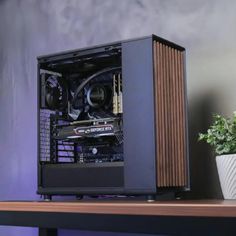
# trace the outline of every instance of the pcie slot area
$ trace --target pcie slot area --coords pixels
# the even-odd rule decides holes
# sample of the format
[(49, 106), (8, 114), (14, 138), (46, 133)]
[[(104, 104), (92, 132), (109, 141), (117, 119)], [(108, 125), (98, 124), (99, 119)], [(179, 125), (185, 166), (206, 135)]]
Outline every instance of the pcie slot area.
[[(50, 148), (54, 148), (55, 154), (55, 158), (47, 159), (43, 161), (42, 159), (41, 162), (60, 163), (81, 163), (79, 164), (88, 163), (97, 163), (112, 162), (123, 161), (123, 154), (118, 152), (119, 153), (109, 153), (106, 149), (110, 148), (110, 144), (102, 145), (95, 145), (89, 146), (84, 143), (68, 142), (67, 141), (57, 140), (55, 146), (54, 146)], [(105, 147), (105, 151), (103, 150)]]
[(87, 138), (91, 137), (96, 138), (106, 136), (116, 136), (122, 133), (122, 123), (120, 118), (106, 118), (104, 119), (99, 119), (82, 121), (78, 121), (72, 122), (68, 124), (54, 124), (54, 130), (56, 130), (55, 134), (54, 132), (53, 138), (57, 140), (62, 140), (62, 139), (66, 140), (71, 139), (75, 140), (76, 139)]
[(99, 158), (91, 158), (93, 157), (82, 158), (77, 162), (82, 163), (97, 163), (112, 162), (116, 162), (123, 161), (123, 157), (121, 156), (116, 156), (108, 157), (105, 155), (101, 156), (103, 155), (99, 156)]
[(114, 117), (110, 118), (108, 117), (106, 118), (94, 119), (88, 120), (84, 120), (74, 121), (67, 124), (56, 124), (55, 126), (59, 127), (62, 126), (70, 125), (83, 124), (97, 124), (101, 122), (111, 122), (121, 119), (117, 117), (118, 118), (112, 118)]

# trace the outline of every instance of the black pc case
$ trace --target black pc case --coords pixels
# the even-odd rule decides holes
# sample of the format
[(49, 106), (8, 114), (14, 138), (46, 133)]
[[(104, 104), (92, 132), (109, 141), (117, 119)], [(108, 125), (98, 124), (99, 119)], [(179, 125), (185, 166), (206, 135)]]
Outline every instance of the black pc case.
[(60, 195), (102, 195), (107, 194), (118, 195), (154, 195), (164, 191), (181, 191), (189, 188), (188, 142), (187, 121), (187, 109), (185, 71), (185, 48), (156, 36), (152, 36), (118, 42), (38, 57), (38, 193), (45, 196)]

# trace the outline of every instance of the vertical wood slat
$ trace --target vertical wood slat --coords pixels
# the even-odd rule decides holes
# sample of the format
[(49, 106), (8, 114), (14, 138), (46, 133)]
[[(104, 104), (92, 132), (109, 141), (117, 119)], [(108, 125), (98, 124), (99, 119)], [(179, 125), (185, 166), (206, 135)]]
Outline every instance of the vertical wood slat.
[[(166, 155), (165, 143), (166, 141), (164, 135), (165, 135), (164, 130), (165, 132), (165, 112), (164, 107), (165, 109), (164, 98), (164, 85), (163, 80), (160, 80), (160, 85), (161, 83), (160, 89), (159, 87), (160, 95), (159, 93), (161, 104), (160, 110), (161, 116), (160, 128), (162, 131), (162, 135), (160, 138), (161, 141), (162, 139), (162, 145), (163, 146), (159, 147), (163, 149), (163, 156), (161, 157), (162, 161), (162, 170), (164, 171), (161, 171), (162, 175), (162, 181), (160, 184), (160, 185), (164, 185), (165, 183), (165, 167), (164, 163), (165, 158), (164, 158), (167, 154)], [(161, 63), (160, 64), (161, 68), (160, 69), (160, 76), (161, 78), (164, 77), (164, 60), (160, 60), (160, 58), (163, 58), (164, 58), (164, 51), (162, 46), (160, 44), (160, 57), (159, 59)]]
[(186, 132), (186, 117), (185, 119), (186, 112), (184, 74), (183, 67), (184, 69), (184, 59), (183, 52), (180, 51), (171, 47), (155, 41), (153, 45), (154, 65), (154, 76), (155, 104), (156, 114), (155, 118), (156, 126), (156, 154), (157, 176), (157, 187), (170, 187), (187, 186), (187, 175)]
[[(160, 60), (158, 60), (156, 59), (160, 56), (159, 52), (160, 52), (159, 44), (155, 43), (157, 42), (155, 40), (153, 43), (153, 49), (154, 73), (154, 78), (158, 78), (159, 77), (158, 72), (160, 73)], [(157, 156), (161, 157), (156, 159), (157, 165), (157, 166), (161, 166), (162, 165), (161, 158), (163, 155), (161, 151), (162, 151), (162, 148), (157, 148), (156, 151), (156, 156)], [(162, 181), (162, 176), (160, 171), (159, 171), (156, 173), (157, 177), (157, 183), (158, 187), (161, 183)], [(154, 82), (154, 91), (159, 91), (157, 92), (159, 95), (160, 91), (157, 89), (160, 88), (160, 80)], [(156, 133), (156, 138), (158, 141), (159, 145), (161, 145), (160, 143), (161, 131)], [(158, 119), (156, 112), (155, 114), (155, 122), (159, 128), (160, 125), (160, 119)], [(155, 96), (154, 101), (155, 107), (158, 105), (157, 96)]]
[[(164, 120), (163, 118), (164, 128), (165, 132), (168, 132), (167, 115), (167, 98), (166, 89), (167, 85), (166, 83), (166, 79), (162, 81), (163, 85), (163, 102), (164, 100), (163, 106)], [(164, 167), (163, 169), (164, 181), (163, 183), (166, 187), (167, 185), (167, 177), (166, 179), (167, 171), (166, 167), (167, 168), (168, 150), (168, 145), (165, 144), (168, 144), (168, 140), (167, 139), (168, 137), (165, 133), (163, 137), (164, 138), (165, 142), (164, 140), (165, 155), (163, 158)], [(167, 76), (167, 72), (166, 57), (166, 53), (165, 46), (162, 47), (163, 53), (163, 77), (166, 78)]]
[[(185, 88), (184, 77), (184, 57), (183, 52), (180, 52), (180, 58), (181, 66), (180, 70), (181, 82), (181, 102), (185, 105), (181, 106), (182, 125), (182, 137), (183, 135), (182, 142), (183, 142), (182, 147), (182, 151), (183, 153), (186, 152), (186, 144), (187, 146), (186, 139), (186, 122), (187, 124), (186, 116), (185, 112), (186, 112), (185, 108), (186, 100)], [(187, 162), (186, 157), (185, 159), (183, 155), (182, 157), (182, 183), (183, 185), (186, 181), (187, 183), (187, 172), (186, 165), (187, 167)]]
[(174, 104), (175, 94), (175, 90), (173, 85), (174, 81), (174, 77), (173, 62), (173, 58), (172, 60), (173, 54), (173, 50), (172, 48), (169, 52), (170, 70), (170, 78), (169, 76), (170, 82), (170, 110), (172, 111), (170, 115), (170, 130), (171, 144), (170, 164), (170, 176), (171, 180), (170, 182), (170, 186), (173, 186), (174, 182), (174, 158), (171, 158), (171, 157), (175, 155), (174, 150), (175, 150), (174, 146), (175, 148), (174, 133), (175, 135), (174, 128), (175, 128), (174, 121), (175, 121), (174, 116), (174, 111), (175, 107)]
[[(173, 106), (172, 115), (172, 134), (171, 134), (173, 138), (173, 152), (175, 152), (177, 146), (177, 139), (176, 134), (177, 134), (176, 130), (176, 126), (174, 123), (176, 120), (176, 107), (174, 103), (177, 95), (176, 90), (176, 72), (175, 65), (176, 67), (175, 54), (175, 50), (173, 49), (171, 50), (172, 52), (171, 56), (172, 60), (172, 84), (173, 92), (172, 96), (173, 96), (172, 102), (173, 100), (172, 108)], [(172, 158), (172, 165), (173, 183), (172, 181), (173, 186), (176, 186), (176, 166), (176, 157)]]
[[(182, 79), (181, 70), (182, 66), (181, 57), (181, 52), (178, 52), (179, 56), (179, 81), (180, 99), (179, 103), (182, 104), (183, 104), (183, 88)], [(184, 153), (184, 149), (183, 147), (184, 143), (183, 136), (183, 106), (180, 106), (180, 124), (180, 152), (183, 153)], [(184, 170), (183, 161), (183, 155), (180, 155), (180, 185), (184, 184), (183, 183)]]
[(169, 114), (170, 108), (170, 84), (169, 77), (170, 79), (169, 70), (169, 50), (167, 46), (165, 46), (166, 58), (165, 57), (166, 63), (166, 84), (165, 88), (166, 98), (166, 111), (167, 109), (166, 116), (166, 121), (167, 125), (166, 130), (167, 135), (166, 136), (167, 143), (166, 148), (167, 146), (167, 151), (166, 166), (166, 186), (170, 186), (170, 177), (169, 179), (170, 173), (170, 158), (171, 153), (170, 130), (170, 112)]
[[(180, 92), (181, 94), (179, 80), (180, 80), (179, 69), (180, 66), (179, 61), (178, 52), (176, 49), (176, 74), (177, 78), (176, 80), (177, 84), (176, 88), (178, 92), (178, 94), (176, 98), (177, 100), (177, 108), (176, 127), (179, 127), (180, 125), (180, 109), (179, 105), (180, 101)], [(181, 130), (177, 130), (177, 145), (178, 149), (176, 150), (178, 154), (177, 157), (177, 163), (176, 167), (177, 175), (177, 186), (181, 185), (180, 184), (180, 179), (181, 171), (180, 167), (181, 163), (180, 164), (181, 146)]]
[[(157, 136), (158, 144), (160, 148), (156, 149), (156, 156), (158, 156), (157, 161), (157, 166), (159, 166), (159, 168), (164, 169), (163, 157), (165, 156), (164, 139), (162, 138), (164, 134), (163, 133), (163, 129), (159, 129), (163, 123), (164, 119), (164, 113), (163, 108), (164, 110), (163, 102), (163, 98), (162, 91), (163, 93), (163, 88), (162, 84), (163, 80), (156, 80), (154, 84), (155, 86), (155, 91), (157, 91), (158, 96), (155, 96), (155, 106), (159, 106), (158, 102), (159, 103), (161, 104), (160, 107), (160, 113), (156, 115), (155, 120), (159, 130), (159, 132), (157, 132)], [(163, 77), (162, 73), (163, 69), (163, 61), (158, 59), (163, 57), (162, 56), (162, 49), (159, 44), (155, 42), (154, 45), (154, 68), (155, 78)], [(162, 171), (157, 171), (157, 185), (160, 186), (164, 182), (164, 178), (163, 173)]]

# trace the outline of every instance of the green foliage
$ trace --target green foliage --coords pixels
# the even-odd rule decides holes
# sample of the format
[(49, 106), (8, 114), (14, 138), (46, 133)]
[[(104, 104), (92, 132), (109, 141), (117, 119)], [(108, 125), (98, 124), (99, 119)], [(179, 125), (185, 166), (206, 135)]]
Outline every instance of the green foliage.
[(225, 118), (217, 114), (213, 116), (213, 123), (210, 127), (205, 134), (201, 133), (199, 135), (199, 140), (201, 140), (205, 141), (210, 144), (214, 148), (216, 153), (220, 155), (225, 154), (231, 154), (236, 153), (236, 112), (234, 112), (233, 117), (232, 119)]

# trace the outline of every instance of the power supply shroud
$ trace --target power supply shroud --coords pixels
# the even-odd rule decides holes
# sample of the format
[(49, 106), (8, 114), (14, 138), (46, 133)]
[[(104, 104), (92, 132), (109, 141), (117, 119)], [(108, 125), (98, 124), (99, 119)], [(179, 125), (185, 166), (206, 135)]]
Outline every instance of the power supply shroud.
[(153, 195), (165, 191), (181, 191), (189, 188), (187, 108), (185, 72), (185, 48), (153, 35), (151, 36), (118, 42), (38, 57), (38, 194), (47, 195), (102, 195), (106, 194), (139, 195)]

